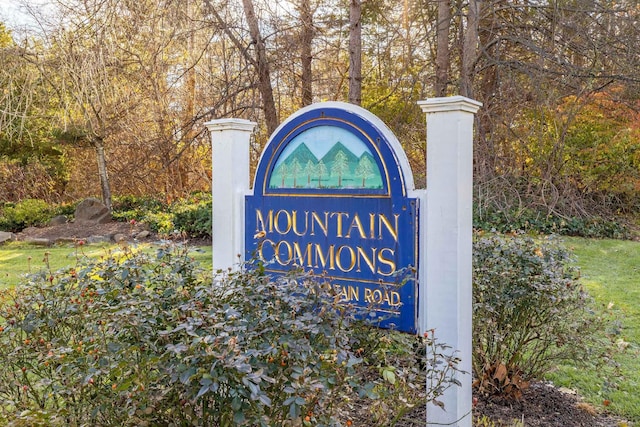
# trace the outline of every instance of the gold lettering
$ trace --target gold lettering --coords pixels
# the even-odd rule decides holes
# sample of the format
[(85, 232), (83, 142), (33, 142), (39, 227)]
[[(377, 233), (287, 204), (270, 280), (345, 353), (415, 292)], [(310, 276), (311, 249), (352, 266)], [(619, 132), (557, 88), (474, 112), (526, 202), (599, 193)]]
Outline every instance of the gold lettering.
[[(291, 214), (283, 209), (277, 212), (275, 216), (274, 221), (275, 231), (281, 235), (285, 235), (291, 230), (292, 226), (292, 221)], [(286, 219), (286, 227), (283, 231), (280, 227), (280, 222), (281, 214), (284, 214)]]
[(306, 210), (304, 213), (305, 224), (305, 228), (303, 232), (298, 231), (297, 228), (297, 211), (293, 210), (295, 211), (292, 211), (292, 217), (293, 229), (294, 233), (298, 236), (303, 236), (307, 233), (308, 225), (308, 213)]
[(321, 219), (316, 212), (312, 212), (311, 225), (311, 231), (310, 235), (315, 236), (315, 224), (317, 224), (323, 232), (324, 236), (328, 236), (328, 224), (329, 212), (324, 212), (324, 223)]
[[(275, 258), (277, 263), (283, 266), (286, 266), (290, 264), (293, 257), (293, 253), (291, 245), (286, 241), (279, 241), (275, 246)], [(283, 261), (280, 256), (281, 248), (284, 245), (286, 248), (286, 253), (287, 257), (286, 261)]]
[(359, 288), (351, 285), (346, 285), (335, 284), (334, 287), (340, 302), (359, 301)]
[(391, 291), (390, 294), (390, 306), (394, 307), (398, 307), (402, 305), (401, 298), (399, 293), (395, 291)]
[[(336, 264), (341, 271), (346, 272), (352, 271), (356, 264), (356, 255), (354, 250), (348, 246), (344, 245), (339, 247), (336, 253)], [(345, 269), (342, 263), (342, 253), (344, 249), (347, 249), (350, 257), (349, 266)]]
[[(395, 262), (393, 258), (395, 255), (395, 251), (389, 248), (382, 248), (378, 253), (377, 260), (382, 264), (388, 267), (388, 271), (383, 271), (383, 269), (379, 267), (376, 272), (384, 276), (389, 276), (396, 272), (396, 266)], [(385, 257), (384, 253), (390, 253), (389, 257)]]
[[(319, 268), (321, 265), (324, 269), (327, 265), (327, 260), (329, 263), (329, 270), (335, 270), (335, 249), (334, 245), (329, 245), (327, 256), (323, 254), (321, 245), (316, 243), (315, 245), (315, 249), (314, 268)], [(318, 259), (320, 259), (320, 264), (318, 264)]]
[(373, 257), (369, 258), (364, 249), (360, 247), (357, 247), (357, 265), (358, 267), (356, 271), (361, 273), (361, 260), (364, 259), (364, 261), (370, 269), (372, 273), (376, 273), (376, 254), (377, 248), (371, 248), (372, 256)]
[(273, 251), (275, 244), (272, 240), (268, 239), (264, 239), (266, 240), (262, 241), (258, 248), (258, 255), (259, 259), (263, 261), (268, 261), (265, 257), (263, 252), (265, 245), (270, 244)]
[(367, 237), (365, 233), (361, 222), (359, 217), (357, 213), (355, 213), (351, 224), (347, 233), (345, 237), (350, 239), (352, 229), (356, 228), (360, 235), (361, 239), (366, 239)]
[(370, 238), (373, 239), (375, 238), (375, 214), (371, 213), (369, 215), (369, 226)]
[(365, 302), (371, 304), (374, 302), (373, 298), (373, 294), (371, 289), (369, 288), (365, 288), (364, 299)]
[(348, 219), (349, 218), (349, 214), (344, 212), (336, 212), (329, 214), (332, 218), (336, 215), (336, 237), (343, 237), (342, 232), (343, 225), (343, 221), (342, 220), (343, 216)]
[(359, 301), (359, 288), (354, 286), (349, 285), (348, 288), (349, 294), (348, 292), (349, 297), (349, 301), (354, 301), (352, 300)]
[(382, 293), (379, 289), (375, 289), (374, 291), (373, 289), (373, 299), (376, 304), (381, 304), (383, 301)]
[(298, 242), (294, 242), (293, 246), (294, 254), (293, 260), (295, 264), (297, 259), (299, 260), (298, 265), (303, 266), (305, 265), (305, 258), (307, 258), (307, 267), (311, 268), (313, 267), (312, 260), (313, 244), (309, 242), (306, 246), (304, 254), (302, 252)]
[(369, 304), (381, 305), (385, 304), (390, 307), (398, 307), (402, 305), (400, 294), (398, 292), (378, 289), (365, 288), (364, 297), (364, 301)]
[(256, 209), (256, 233), (261, 231), (268, 232), (273, 232), (273, 210), (269, 210), (267, 218), (267, 224), (266, 224), (261, 210)]
[(392, 225), (387, 217), (383, 214), (378, 214), (378, 239), (382, 239), (383, 224), (393, 237), (396, 242), (398, 241), (398, 224), (399, 214), (394, 214), (395, 226)]

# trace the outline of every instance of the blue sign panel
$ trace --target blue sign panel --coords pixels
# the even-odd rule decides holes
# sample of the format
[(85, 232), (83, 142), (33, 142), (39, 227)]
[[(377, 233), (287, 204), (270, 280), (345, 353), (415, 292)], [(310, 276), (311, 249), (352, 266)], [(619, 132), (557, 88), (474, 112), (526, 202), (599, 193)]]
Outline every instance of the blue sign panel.
[(389, 139), (389, 131), (370, 118), (370, 113), (347, 104), (327, 103), (308, 107), (282, 124), (271, 138), (257, 167), (253, 195), (245, 197), (246, 257), (256, 256), (264, 262), (266, 271), (276, 274), (285, 273), (295, 266), (313, 271), (331, 281), (343, 302), (350, 304), (373, 307), (380, 326), (411, 332), (416, 331), (416, 293), (418, 206), (417, 200), (408, 197), (405, 180), (396, 149)]

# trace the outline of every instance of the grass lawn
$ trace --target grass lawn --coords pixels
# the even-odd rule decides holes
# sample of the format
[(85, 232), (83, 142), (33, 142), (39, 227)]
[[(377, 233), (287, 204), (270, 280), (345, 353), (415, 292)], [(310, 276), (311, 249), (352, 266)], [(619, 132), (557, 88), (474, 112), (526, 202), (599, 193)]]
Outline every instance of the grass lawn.
[(581, 280), (585, 287), (603, 309), (609, 311), (618, 323), (614, 323), (614, 329), (618, 334), (613, 345), (616, 351), (613, 360), (618, 366), (613, 365), (589, 368), (569, 365), (564, 365), (548, 377), (557, 385), (575, 389), (587, 400), (598, 408), (607, 410), (636, 422), (640, 422), (640, 242), (612, 240), (595, 240), (576, 238), (564, 238), (566, 246), (574, 251), (581, 274)]
[[(84, 256), (98, 258), (123, 249), (118, 245), (105, 243), (86, 245), (79, 247), (68, 245), (58, 245), (50, 247), (42, 247), (20, 243), (11, 243), (0, 246), (0, 288), (16, 285), (26, 274), (33, 273), (55, 271), (62, 268), (75, 266), (80, 258)], [(193, 252), (192, 256), (205, 267), (210, 266), (211, 254), (211, 248), (207, 247)], [(154, 251), (156, 246), (149, 244), (140, 244), (132, 246), (135, 250)]]

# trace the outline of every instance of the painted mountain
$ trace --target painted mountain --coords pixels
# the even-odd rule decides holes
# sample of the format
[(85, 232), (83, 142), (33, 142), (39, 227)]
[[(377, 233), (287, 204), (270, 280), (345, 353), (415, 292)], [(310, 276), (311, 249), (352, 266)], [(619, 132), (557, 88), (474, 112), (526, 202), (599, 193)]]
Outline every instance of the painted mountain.
[(284, 161), (284, 162), (290, 165), (295, 160), (297, 160), (299, 164), (306, 165), (309, 160), (310, 160), (315, 164), (319, 163), (316, 157), (307, 146), (303, 141)]
[[(364, 143), (360, 142), (361, 146), (349, 148), (344, 144), (338, 141), (319, 159), (303, 141), (295, 149), (287, 154), (285, 158), (279, 158), (271, 175), (269, 183), (270, 188), (332, 188), (336, 189), (359, 188), (378, 189), (383, 188), (381, 174), (373, 156)], [(352, 152), (354, 148), (363, 154), (358, 156)]]

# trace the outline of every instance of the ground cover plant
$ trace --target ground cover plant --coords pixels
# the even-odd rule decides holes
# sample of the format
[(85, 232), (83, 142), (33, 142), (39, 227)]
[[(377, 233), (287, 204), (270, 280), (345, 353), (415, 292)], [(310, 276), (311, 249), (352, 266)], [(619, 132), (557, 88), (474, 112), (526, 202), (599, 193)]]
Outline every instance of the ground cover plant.
[[(457, 361), (445, 346), (426, 340), (439, 357), (428, 361), (419, 354), (406, 355), (408, 336), (386, 335), (354, 320), (346, 306), (338, 305), (331, 286), (299, 272), (274, 281), (255, 270), (244, 270), (225, 277), (224, 282), (212, 281), (211, 275), (203, 272), (185, 248), (160, 247), (155, 253), (127, 251), (100, 259), (86, 257), (73, 266), (31, 275), (25, 283), (0, 292), (0, 356), (4, 362), (0, 367), (0, 423), (4, 425), (278, 425), (334, 425), (351, 422), (340, 408), (355, 399), (383, 399), (394, 404), (381, 414), (374, 411), (367, 416), (379, 425), (389, 425), (395, 417), (414, 402), (437, 398), (443, 387), (453, 385), (452, 377)], [(442, 382), (425, 395), (425, 376), (418, 366), (436, 367), (447, 366)], [(411, 364), (394, 364), (392, 355), (402, 351)]]

